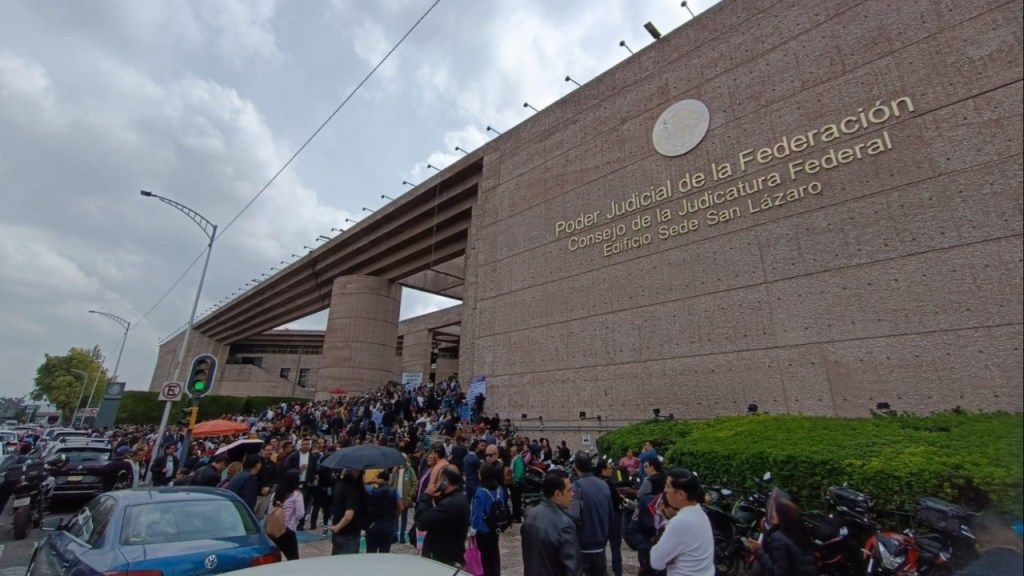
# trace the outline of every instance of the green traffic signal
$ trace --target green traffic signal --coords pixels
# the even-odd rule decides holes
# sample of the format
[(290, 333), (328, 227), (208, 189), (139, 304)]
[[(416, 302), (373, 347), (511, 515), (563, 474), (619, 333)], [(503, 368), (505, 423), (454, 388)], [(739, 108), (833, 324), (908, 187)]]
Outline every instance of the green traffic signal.
[(187, 382), (188, 384), (186, 389), (189, 395), (195, 398), (199, 398), (210, 392), (213, 386), (217, 367), (217, 360), (213, 355), (207, 354), (203, 354), (196, 357), (193, 361)]

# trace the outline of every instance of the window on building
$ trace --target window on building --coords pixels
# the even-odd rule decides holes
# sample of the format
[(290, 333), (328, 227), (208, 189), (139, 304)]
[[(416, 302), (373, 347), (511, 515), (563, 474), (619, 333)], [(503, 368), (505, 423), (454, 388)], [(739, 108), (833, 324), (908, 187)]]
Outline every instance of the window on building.
[(249, 364), (254, 365), (258, 367), (262, 367), (263, 357), (259, 356), (243, 356), (239, 359), (241, 364)]
[(396, 348), (396, 356), (400, 357), (403, 355), (404, 341), (404, 335), (400, 335), (397, 337)]
[(297, 385), (304, 388), (307, 387), (309, 379), (309, 374), (310, 370), (307, 368), (303, 368), (299, 370), (299, 376), (298, 380)]
[(290, 368), (281, 368), (279, 374), (280, 378), (288, 380), (290, 376)]

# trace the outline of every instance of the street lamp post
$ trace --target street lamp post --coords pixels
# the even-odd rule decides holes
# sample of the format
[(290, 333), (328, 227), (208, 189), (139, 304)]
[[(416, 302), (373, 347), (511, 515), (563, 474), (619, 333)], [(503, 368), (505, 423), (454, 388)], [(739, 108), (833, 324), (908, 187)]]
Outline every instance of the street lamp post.
[(83, 385), (79, 396), (77, 401), (75, 405), (75, 412), (73, 412), (72, 417), (70, 424), (70, 427), (74, 428), (74, 422), (77, 415), (77, 412), (80, 406), (81, 400), (84, 395), (84, 391), (88, 383), (88, 373), (84, 371), (75, 369), (70, 369), (71, 372), (74, 372), (82, 375), (83, 379)]
[[(197, 212), (186, 206), (148, 191), (143, 190), (139, 193), (145, 197), (152, 197), (172, 206), (186, 215), (201, 229), (208, 239), (208, 244), (202, 272), (188, 322), (185, 328), (185, 332), (178, 356), (175, 374), (175, 381), (180, 381), (181, 374), (191, 330), (195, 317), (216, 235), (217, 226)], [(150, 464), (151, 468), (161, 450), (159, 446), (166, 428), (170, 413), (171, 402), (166, 402)], [(182, 454), (183, 459), (188, 454)]]
[[(89, 313), (101, 315), (118, 323), (124, 330), (121, 344), (119, 350), (113, 373), (107, 383), (114, 382), (118, 375), (119, 366), (126, 343), (127, 336), (129, 332), (131, 324), (128, 320), (113, 314), (89, 309)], [(92, 400), (92, 396), (95, 391), (95, 385), (90, 396), (90, 405)]]

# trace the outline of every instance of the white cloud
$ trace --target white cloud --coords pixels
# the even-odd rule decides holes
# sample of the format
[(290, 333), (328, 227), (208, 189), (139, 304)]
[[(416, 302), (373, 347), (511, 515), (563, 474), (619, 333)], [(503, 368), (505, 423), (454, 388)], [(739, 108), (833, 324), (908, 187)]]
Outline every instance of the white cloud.
[[(223, 227), (289, 157), (326, 115), (431, 4), (431, 0), (372, 2), (338, 0), (329, 5), (288, 4), (283, 11), (275, 0), (114, 2), (101, 3), (9, 3), (0, 24), (0, 160), (0, 316), (20, 333), (0, 336), (0, 368), (10, 368), (6, 382), (24, 393), (42, 355), (99, 342), (111, 357), (120, 335), (114, 324), (86, 314), (98, 308), (137, 321), (206, 243), (196, 226), (167, 205), (138, 197), (138, 188), (150, 189), (193, 207)], [(380, 194), (396, 195), (403, 177), (417, 182), (435, 173), (425, 165), (447, 166), (461, 157), (455, 146), (471, 151), (490, 139), (483, 126), (506, 130), (530, 115), (521, 102), (542, 108), (575, 88), (562, 80), (567, 73), (584, 82), (625, 57), (617, 42), (624, 37), (636, 50), (648, 42), (640, 25), (652, 19), (667, 33), (681, 18), (678, 5), (660, 2), (555, 3), (527, 0), (507, 3), (440, 3), (382, 70), (215, 245), (200, 310), (309, 244), (366, 206), (380, 206)], [(144, 322), (133, 325), (121, 371), (134, 388), (149, 383), (158, 340), (185, 322), (198, 279), (198, 265)], [(402, 318), (439, 308), (442, 301), (426, 294), (403, 297)], [(326, 316), (318, 315), (296, 323), (321, 328)]]

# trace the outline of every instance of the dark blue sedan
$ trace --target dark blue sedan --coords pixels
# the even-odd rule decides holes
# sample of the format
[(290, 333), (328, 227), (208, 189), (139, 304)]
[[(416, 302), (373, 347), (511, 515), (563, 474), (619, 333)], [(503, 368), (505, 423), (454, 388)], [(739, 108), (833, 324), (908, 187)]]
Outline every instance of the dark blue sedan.
[(97, 576), (115, 574), (130, 576), (195, 576), (221, 573), (280, 561), (280, 552), (261, 530), (253, 514), (237, 496), (224, 490), (198, 487), (168, 487), (117, 491), (97, 496), (75, 514), (73, 518), (39, 544), (29, 566), (28, 576)]

